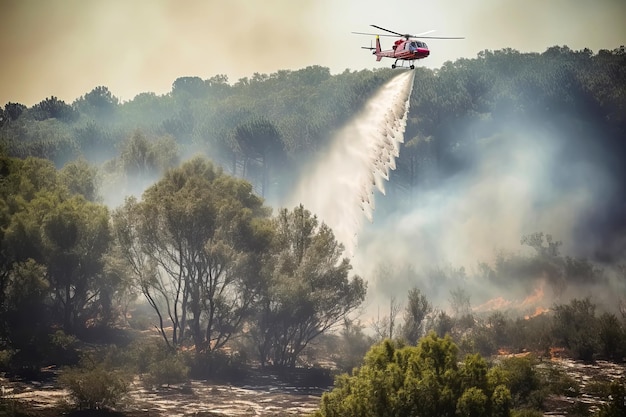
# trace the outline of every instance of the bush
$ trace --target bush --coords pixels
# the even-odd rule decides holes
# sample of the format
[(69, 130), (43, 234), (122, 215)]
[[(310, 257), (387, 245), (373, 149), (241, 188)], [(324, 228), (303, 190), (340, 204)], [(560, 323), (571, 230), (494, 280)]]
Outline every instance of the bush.
[(148, 374), (144, 375), (143, 380), (147, 387), (157, 387), (185, 382), (188, 380), (189, 368), (181, 355), (172, 355), (152, 363), (149, 367)]
[(541, 408), (546, 395), (539, 376), (534, 365), (534, 359), (530, 357), (514, 357), (505, 359), (500, 363), (499, 367), (507, 373), (508, 387), (511, 393), (513, 408), (528, 407), (532, 409)]
[(222, 351), (212, 351), (210, 352), (197, 353), (192, 357), (193, 365), (191, 371), (191, 376), (195, 378), (209, 378), (232, 381), (237, 381), (243, 379), (247, 372), (244, 366), (246, 359), (245, 355), (242, 355), (237, 352), (229, 353)]
[(67, 334), (61, 330), (58, 330), (49, 336), (50, 343), (45, 355), (49, 361), (57, 365), (73, 365), (77, 363), (79, 359), (78, 347), (79, 343), (78, 339), (75, 336)]
[(345, 417), (411, 415), (419, 415), (423, 417), (438, 417), (443, 415), (484, 416), (503, 417), (509, 414), (510, 392), (498, 379), (489, 374), (487, 364), (480, 355), (469, 355), (460, 366), (458, 359), (458, 348), (449, 336), (440, 339), (434, 332), (420, 340), (419, 346), (403, 346), (396, 342), (388, 340), (371, 348), (365, 357), (363, 365), (353, 371), (351, 376), (344, 374), (337, 377), (334, 390), (324, 393), (316, 417)]
[(10, 369), (10, 365), (12, 364), (12, 360), (15, 353), (14, 351), (10, 350), (0, 350), (0, 370), (5, 370)]
[(114, 407), (122, 403), (129, 390), (130, 382), (130, 377), (119, 371), (106, 370), (101, 364), (92, 369), (80, 368), (72, 368), (64, 370), (59, 379), (59, 382), (68, 389), (73, 400), (77, 408), (82, 409), (100, 409), (110, 407)]
[(598, 414), (598, 417), (622, 417), (626, 415), (626, 379), (624, 377), (619, 381), (615, 381), (609, 386), (610, 394), (608, 398), (608, 402), (600, 407)]

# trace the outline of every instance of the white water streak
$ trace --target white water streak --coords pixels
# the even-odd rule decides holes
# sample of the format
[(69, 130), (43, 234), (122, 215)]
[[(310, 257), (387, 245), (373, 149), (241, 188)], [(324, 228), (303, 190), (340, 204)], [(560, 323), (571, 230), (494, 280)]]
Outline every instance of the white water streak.
[(300, 203), (333, 229), (338, 241), (344, 244), (347, 256), (352, 256), (356, 247), (363, 218), (373, 221), (373, 212), (375, 208), (375, 190), (385, 194), (384, 181), (389, 179), (389, 171), (395, 169), (395, 158), (399, 156), (400, 143), (404, 142), (404, 134), (414, 76), (412, 70), (400, 74), (389, 81), (368, 101), (361, 112), (339, 131), (333, 139), (329, 150), (300, 181), (291, 199), (292, 207)]

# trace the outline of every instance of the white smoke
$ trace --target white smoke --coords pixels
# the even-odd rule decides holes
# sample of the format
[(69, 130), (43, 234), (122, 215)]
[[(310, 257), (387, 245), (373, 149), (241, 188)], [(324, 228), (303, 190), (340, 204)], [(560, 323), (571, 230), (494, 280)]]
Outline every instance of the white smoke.
[(306, 173), (297, 186), (289, 201), (290, 207), (300, 204), (315, 214), (333, 230), (338, 241), (345, 245), (347, 256), (352, 256), (358, 242), (358, 234), (364, 217), (372, 222), (375, 205), (375, 191), (385, 194), (384, 182), (389, 179), (389, 171), (395, 169), (395, 158), (399, 156), (400, 145), (403, 141), (414, 77), (412, 71), (407, 71), (391, 79), (367, 102), (363, 110), (338, 132), (331, 142), (331, 146)]

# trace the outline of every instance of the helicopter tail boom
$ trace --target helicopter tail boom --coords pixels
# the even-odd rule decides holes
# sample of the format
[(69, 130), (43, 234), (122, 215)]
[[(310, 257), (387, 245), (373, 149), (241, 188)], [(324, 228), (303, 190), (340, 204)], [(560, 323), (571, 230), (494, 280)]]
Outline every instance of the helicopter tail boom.
[(374, 52), (377, 57), (377, 61), (380, 61), (382, 58), (381, 51), (382, 51), (379, 37), (380, 36), (376, 35), (376, 47)]

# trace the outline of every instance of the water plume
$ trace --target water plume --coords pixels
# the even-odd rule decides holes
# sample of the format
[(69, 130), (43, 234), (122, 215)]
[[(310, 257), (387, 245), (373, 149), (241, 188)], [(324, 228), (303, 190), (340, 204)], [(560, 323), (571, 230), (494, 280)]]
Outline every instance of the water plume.
[(344, 244), (347, 256), (352, 256), (357, 245), (359, 231), (364, 217), (373, 222), (373, 212), (375, 208), (375, 191), (385, 194), (384, 182), (389, 180), (390, 170), (396, 169), (395, 160), (399, 155), (400, 145), (403, 141), (409, 107), (409, 101), (413, 85), (414, 75), (411, 70), (398, 74), (379, 89), (365, 105), (362, 111), (344, 126), (331, 141), (331, 145), (309, 169), (304, 171), (308, 173), (301, 179), (289, 201), (291, 207), (300, 204), (315, 214), (333, 230), (338, 241)]

